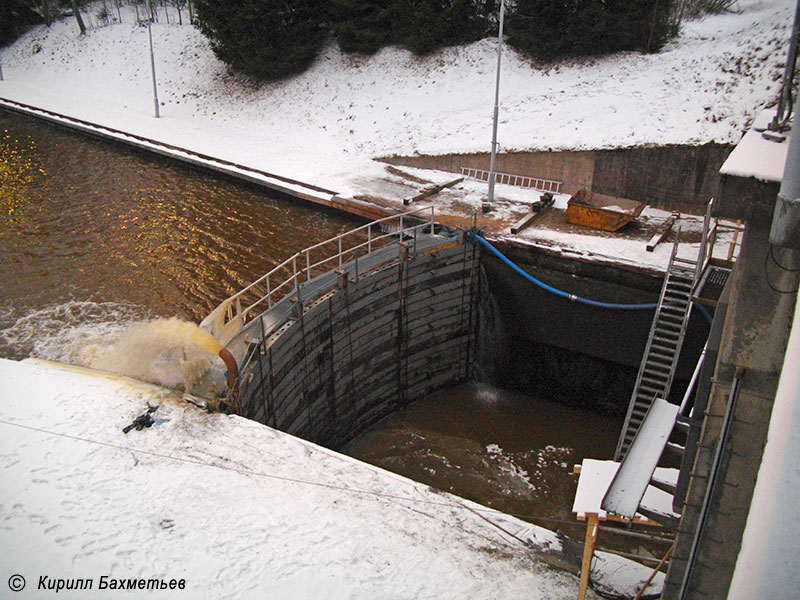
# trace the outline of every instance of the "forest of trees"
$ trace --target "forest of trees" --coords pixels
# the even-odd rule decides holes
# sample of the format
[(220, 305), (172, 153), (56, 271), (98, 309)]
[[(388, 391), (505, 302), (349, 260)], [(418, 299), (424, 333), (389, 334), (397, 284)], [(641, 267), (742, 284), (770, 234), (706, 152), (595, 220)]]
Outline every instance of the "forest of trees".
[(158, 22), (162, 19), (168, 23), (171, 19), (178, 24), (183, 24), (185, 13), (187, 24), (194, 21), (193, 5), (194, 0), (0, 0), (0, 46), (10, 44), (30, 27), (39, 24), (51, 25), (55, 20), (68, 16), (74, 19), (82, 36), (93, 23), (102, 26), (123, 21), (121, 7), (126, 5), (134, 7), (139, 23), (148, 20)]
[[(168, 5), (182, 23), (183, 13), (207, 36), (216, 55), (234, 69), (258, 79), (279, 79), (305, 70), (333, 37), (343, 52), (370, 55), (387, 46), (400, 46), (422, 56), (443, 47), (467, 43), (497, 34), (500, 0), (248, 0), (2, 0), (0, 7), (0, 43), (8, 43), (37, 20), (47, 23), (68, 12), (75, 17), (82, 33), (86, 30), (80, 12), (91, 9), (101, 20), (113, 21), (122, 3), (135, 6), (142, 19), (158, 20), (159, 10), (169, 20)], [(506, 41), (524, 55), (543, 61), (609, 54), (620, 51), (656, 52), (678, 32), (682, 18), (727, 10), (736, 0), (506, 0)]]
[[(197, 23), (220, 58), (242, 72), (260, 78), (273, 79), (300, 72), (307, 68), (332, 35), (343, 52), (369, 55), (387, 46), (404, 47), (421, 56), (442, 47), (467, 43), (497, 34), (500, 0), (331, 0), (323, 4), (312, 0), (197, 0)], [(508, 0), (506, 4), (508, 43), (524, 54), (539, 60), (602, 55), (623, 50), (658, 51), (677, 31), (680, 12), (689, 0)]]

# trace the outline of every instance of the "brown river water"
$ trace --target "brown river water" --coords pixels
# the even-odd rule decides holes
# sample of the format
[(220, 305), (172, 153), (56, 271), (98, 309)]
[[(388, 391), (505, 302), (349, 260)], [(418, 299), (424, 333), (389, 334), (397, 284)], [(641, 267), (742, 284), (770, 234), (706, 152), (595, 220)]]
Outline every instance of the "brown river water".
[[(161, 316), (197, 323), (220, 301), (296, 251), (360, 225), (359, 221), (235, 182), (0, 110), (0, 357), (18, 359), (33, 356), (86, 365), (86, 348), (101, 351), (131, 327)], [(470, 383), (424, 398), (375, 425), (343, 449), (346, 453), (390, 470), (580, 538), (583, 526), (575, 524), (570, 509), (576, 483), (571, 468), (584, 457), (610, 458), (621, 421), (478, 383)]]

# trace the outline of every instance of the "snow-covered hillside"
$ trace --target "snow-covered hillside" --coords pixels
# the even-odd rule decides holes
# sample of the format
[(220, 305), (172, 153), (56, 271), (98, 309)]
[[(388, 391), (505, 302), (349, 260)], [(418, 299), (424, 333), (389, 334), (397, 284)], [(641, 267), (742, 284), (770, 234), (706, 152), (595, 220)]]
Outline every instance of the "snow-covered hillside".
[[(81, 38), (72, 19), (30, 31), (10, 47), (0, 50), (5, 79), (0, 84), (0, 96), (207, 152), (347, 193), (352, 191), (353, 173), (369, 174), (373, 157), (395, 154), (489, 151), (497, 43), (490, 39), (419, 58), (404, 50), (389, 48), (370, 58), (345, 56), (332, 43), (308, 72), (280, 83), (256, 84), (230, 75), (209, 49), (208, 41), (192, 26), (161, 23), (153, 26), (162, 119), (154, 119), (147, 29), (136, 25), (133, 14), (123, 12), (123, 23), (92, 29)], [(656, 55), (624, 54), (567, 64), (533, 65), (508, 48), (503, 52), (499, 136), (500, 150), (578, 149), (707, 142), (734, 142), (757, 113), (777, 99), (795, 3), (791, 0), (740, 0), (735, 12), (685, 23), (681, 36)]]

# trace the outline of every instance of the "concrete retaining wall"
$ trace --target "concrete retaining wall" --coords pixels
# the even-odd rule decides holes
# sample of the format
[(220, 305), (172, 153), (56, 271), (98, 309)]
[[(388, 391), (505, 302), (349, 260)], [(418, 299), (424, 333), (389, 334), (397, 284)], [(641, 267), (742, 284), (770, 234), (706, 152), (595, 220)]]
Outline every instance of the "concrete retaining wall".
[(281, 430), (332, 447), (338, 447), (381, 418), (412, 401), (447, 386), (459, 383), (471, 377), (475, 351), (478, 286), (477, 269), (478, 249), (471, 243), (403, 259), (331, 292), (301, 310), (282, 329), (259, 345), (250, 368), (243, 375), (243, 415)]
[[(481, 371), (506, 388), (612, 415), (625, 414), (654, 315), (654, 310), (612, 310), (587, 306), (555, 295), (527, 281), (486, 251), (481, 256), (481, 268), (485, 271), (488, 288), (496, 299), (495, 314), (489, 318), (482, 310), (480, 323), (490, 322), (499, 333), (480, 332), (481, 345), (491, 344), (492, 349), (481, 348)], [(531, 275), (552, 286), (579, 296), (607, 302), (631, 304), (657, 302), (664, 275), (659, 275), (587, 264), (576, 260), (559, 259), (531, 249), (523, 249), (497, 242), (497, 248)], [(693, 310), (672, 393), (675, 399), (679, 400), (691, 375), (708, 333), (708, 323)]]
[[(698, 214), (703, 214), (709, 199), (715, 195), (719, 169), (733, 146), (710, 143), (700, 146), (637, 147), (611, 150), (545, 152), (511, 152), (498, 155), (496, 165), (497, 171), (560, 181), (563, 182), (562, 192), (573, 194), (583, 188), (609, 195), (643, 201), (654, 207)], [(474, 153), (431, 156), (391, 157), (381, 159), (390, 164), (436, 169), (459, 173), (462, 166), (488, 170), (490, 158), (488, 153)]]

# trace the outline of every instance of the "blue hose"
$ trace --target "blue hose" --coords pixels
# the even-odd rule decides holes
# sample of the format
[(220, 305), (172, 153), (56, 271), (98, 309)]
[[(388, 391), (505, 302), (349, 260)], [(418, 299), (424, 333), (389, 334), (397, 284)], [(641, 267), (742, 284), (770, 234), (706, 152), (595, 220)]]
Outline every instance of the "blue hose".
[[(559, 290), (537, 279), (519, 267), (494, 247), (480, 235), (474, 234), (473, 237), (503, 262), (519, 274), (529, 281), (546, 290), (556, 295), (567, 299), (573, 301), (600, 308), (619, 310), (651, 310), (657, 308), (657, 303), (630, 304), (610, 303), (597, 301), (585, 298)], [(712, 321), (712, 317), (705, 307), (699, 304), (692, 304), (699, 308), (701, 313), (710, 324)]]

